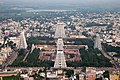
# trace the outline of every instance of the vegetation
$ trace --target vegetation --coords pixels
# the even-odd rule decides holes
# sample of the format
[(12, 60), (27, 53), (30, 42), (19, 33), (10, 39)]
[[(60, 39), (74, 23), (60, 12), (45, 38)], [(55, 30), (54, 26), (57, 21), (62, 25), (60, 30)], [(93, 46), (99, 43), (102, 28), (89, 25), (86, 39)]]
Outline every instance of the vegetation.
[(21, 76), (6, 76), (8, 77), (3, 77), (3, 80), (24, 80), (19, 77)]
[(87, 22), (85, 26), (87, 27), (98, 26), (107, 26), (107, 24), (101, 24), (93, 22), (89, 22), (88, 24)]
[[(72, 44), (77, 45), (88, 45), (89, 48), (93, 48), (94, 43), (93, 42), (93, 41), (89, 39), (79, 38), (75, 38), (73, 39), (66, 39), (66, 41), (73, 42), (75, 42)], [(66, 42), (65, 44), (67, 44)]]
[(119, 54), (115, 55), (114, 56), (120, 57), (120, 47), (116, 47), (109, 45), (105, 43), (106, 44), (103, 44), (104, 47), (107, 52), (115, 52)]
[(39, 75), (40, 74), (35, 74), (30, 77), (34, 77), (35, 80), (43, 80), (45, 78)]
[(29, 54), (26, 61), (31, 63), (32, 64), (35, 62), (33, 61), (37, 61), (39, 56), (40, 49), (37, 49), (35, 48), (32, 53)]
[(26, 51), (27, 50), (22, 49), (19, 51), (17, 52), (19, 53), (17, 58), (13, 63), (13, 64), (9, 66), (21, 66), (23, 64), (21, 64), (24, 58)]
[(68, 61), (67, 64), (67, 66), (72, 67), (78, 67), (82, 66), (81, 63), (82, 62), (74, 62)]
[(29, 54), (26, 61), (28, 62), (24, 63), (27, 65), (25, 66), (29, 66), (40, 67), (52, 67), (53, 63), (52, 61), (40, 61), (39, 59), (40, 49), (34, 49), (32, 53)]
[(105, 78), (109, 78), (109, 71), (105, 71), (103, 74), (104, 79)]
[(54, 38), (50, 37), (30, 37), (28, 40), (28, 44), (35, 44), (48, 45), (55, 45)]
[(37, 49), (35, 48), (32, 53), (29, 54), (26, 60), (26, 61), (23, 62), (23, 57), (24, 59), (25, 54), (21, 54), (22, 51), (20, 52), (18, 57), (11, 66), (20, 67), (52, 67), (54, 63), (51, 61), (40, 61), (38, 57), (39, 57), (40, 49)]
[(95, 80), (103, 80), (101, 76), (100, 78), (96, 78)]
[(80, 49), (81, 56), (82, 60), (82, 65), (85, 66), (90, 67), (88, 66), (93, 67), (108, 67), (113, 65), (111, 64), (109, 59), (105, 58), (102, 54), (101, 56), (101, 52), (97, 49), (90, 49), (86, 50), (84, 49)]
[(81, 62), (67, 62), (67, 65), (71, 67), (82, 67), (80, 66), (84, 67), (82, 66), (89, 67), (109, 67), (113, 65), (111, 64), (109, 59), (106, 58), (102, 55), (101, 54), (99, 50), (97, 49), (90, 49), (86, 50), (84, 49), (80, 49), (81, 56), (82, 60)]
[(74, 71), (72, 70), (66, 70), (66, 73), (65, 74), (69, 77), (73, 76), (74, 75)]
[(47, 37), (46, 36), (42, 37), (31, 37), (28, 39), (33, 40), (53, 40), (55, 39), (51, 37)]

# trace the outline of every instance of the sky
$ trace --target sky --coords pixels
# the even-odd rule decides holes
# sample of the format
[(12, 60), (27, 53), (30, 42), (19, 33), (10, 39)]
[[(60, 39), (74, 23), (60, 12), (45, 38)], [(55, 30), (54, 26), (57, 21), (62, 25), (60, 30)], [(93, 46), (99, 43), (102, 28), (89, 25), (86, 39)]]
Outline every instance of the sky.
[(63, 2), (68, 3), (89, 3), (87, 2), (92, 3), (98, 2), (102, 3), (107, 2), (112, 4), (113, 2), (116, 3), (120, 3), (120, 0), (0, 0), (0, 1), (5, 2), (15, 2), (13, 1), (20, 2), (47, 2), (51, 3), (52, 1), (52, 3), (56, 2), (65, 3)]
[(7, 3), (18, 3), (31, 4), (44, 4), (42, 5), (46, 4), (44, 5), (48, 4), (50, 5), (59, 4), (70, 4), (68, 5), (72, 4), (87, 6), (87, 5), (90, 6), (88, 5), (101, 6), (120, 6), (120, 0), (0, 0), (0, 2)]
[(89, 4), (92, 3), (111, 3), (111, 4), (115, 3), (113, 4), (120, 3), (120, 0), (0, 0), (0, 1), (5, 2), (42, 2), (53, 3), (57, 2), (58, 3), (85, 3)]

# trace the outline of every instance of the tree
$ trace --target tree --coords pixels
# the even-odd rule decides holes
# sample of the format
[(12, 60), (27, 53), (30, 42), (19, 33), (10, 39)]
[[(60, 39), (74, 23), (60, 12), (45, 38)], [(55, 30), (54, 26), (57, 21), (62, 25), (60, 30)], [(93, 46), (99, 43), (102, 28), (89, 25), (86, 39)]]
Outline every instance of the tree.
[(95, 80), (103, 80), (101, 76), (100, 78), (96, 78)]
[(104, 79), (105, 78), (109, 78), (109, 71), (105, 71), (103, 74)]
[(70, 76), (74, 75), (74, 70), (66, 70), (66, 74), (68, 77), (72, 77)]
[(39, 75), (40, 74), (36, 74), (32, 76), (32, 78), (33, 76), (35, 80), (43, 80), (45, 78)]
[(5, 32), (5, 28), (1, 28), (2, 32), (4, 33)]

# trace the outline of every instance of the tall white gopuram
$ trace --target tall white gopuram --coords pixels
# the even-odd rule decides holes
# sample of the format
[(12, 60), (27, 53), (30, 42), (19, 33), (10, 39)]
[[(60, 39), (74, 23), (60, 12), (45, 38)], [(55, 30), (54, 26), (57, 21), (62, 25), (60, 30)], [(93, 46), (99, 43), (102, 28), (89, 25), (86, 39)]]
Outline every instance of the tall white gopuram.
[(20, 37), (19, 49), (26, 49), (28, 45), (27, 44), (24, 32), (25, 31), (21, 32)]
[(102, 48), (100, 38), (99, 34), (96, 34), (96, 37), (94, 45), (94, 50), (96, 48), (100, 50), (102, 50)]
[(65, 28), (65, 25), (67, 24), (58, 22), (56, 25), (55, 38), (66, 38), (65, 31), (64, 26)]
[(57, 53), (55, 61), (54, 68), (66, 68), (67, 67), (65, 58), (64, 54), (64, 50), (63, 45), (64, 47), (63, 39), (61, 38), (60, 37), (57, 41)]

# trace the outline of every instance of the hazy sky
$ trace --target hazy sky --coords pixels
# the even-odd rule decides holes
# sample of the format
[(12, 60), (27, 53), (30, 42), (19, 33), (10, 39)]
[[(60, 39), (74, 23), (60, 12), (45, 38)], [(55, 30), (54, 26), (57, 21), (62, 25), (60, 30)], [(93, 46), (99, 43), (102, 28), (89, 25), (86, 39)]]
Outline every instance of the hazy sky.
[(58, 3), (65, 3), (63, 2), (68, 3), (89, 3), (87, 4), (92, 3), (109, 3), (114, 4), (112, 3), (117, 4), (119, 3), (120, 5), (120, 0), (0, 0), (0, 1), (5, 2), (9, 2), (7, 1), (11, 2), (15, 2), (13, 1), (20, 2), (42, 2), (53, 3), (57, 2)]
[(96, 5), (107, 6), (120, 6), (120, 0), (0, 0), (0, 2), (7, 2), (5, 3), (10, 2), (15, 3), (15, 2), (19, 3), (23, 2), (21, 3), (29, 3), (27, 4), (31, 3), (29, 4), (34, 3), (40, 4), (38, 3), (47, 4), (72, 4), (85, 5), (93, 5), (98, 6)]

